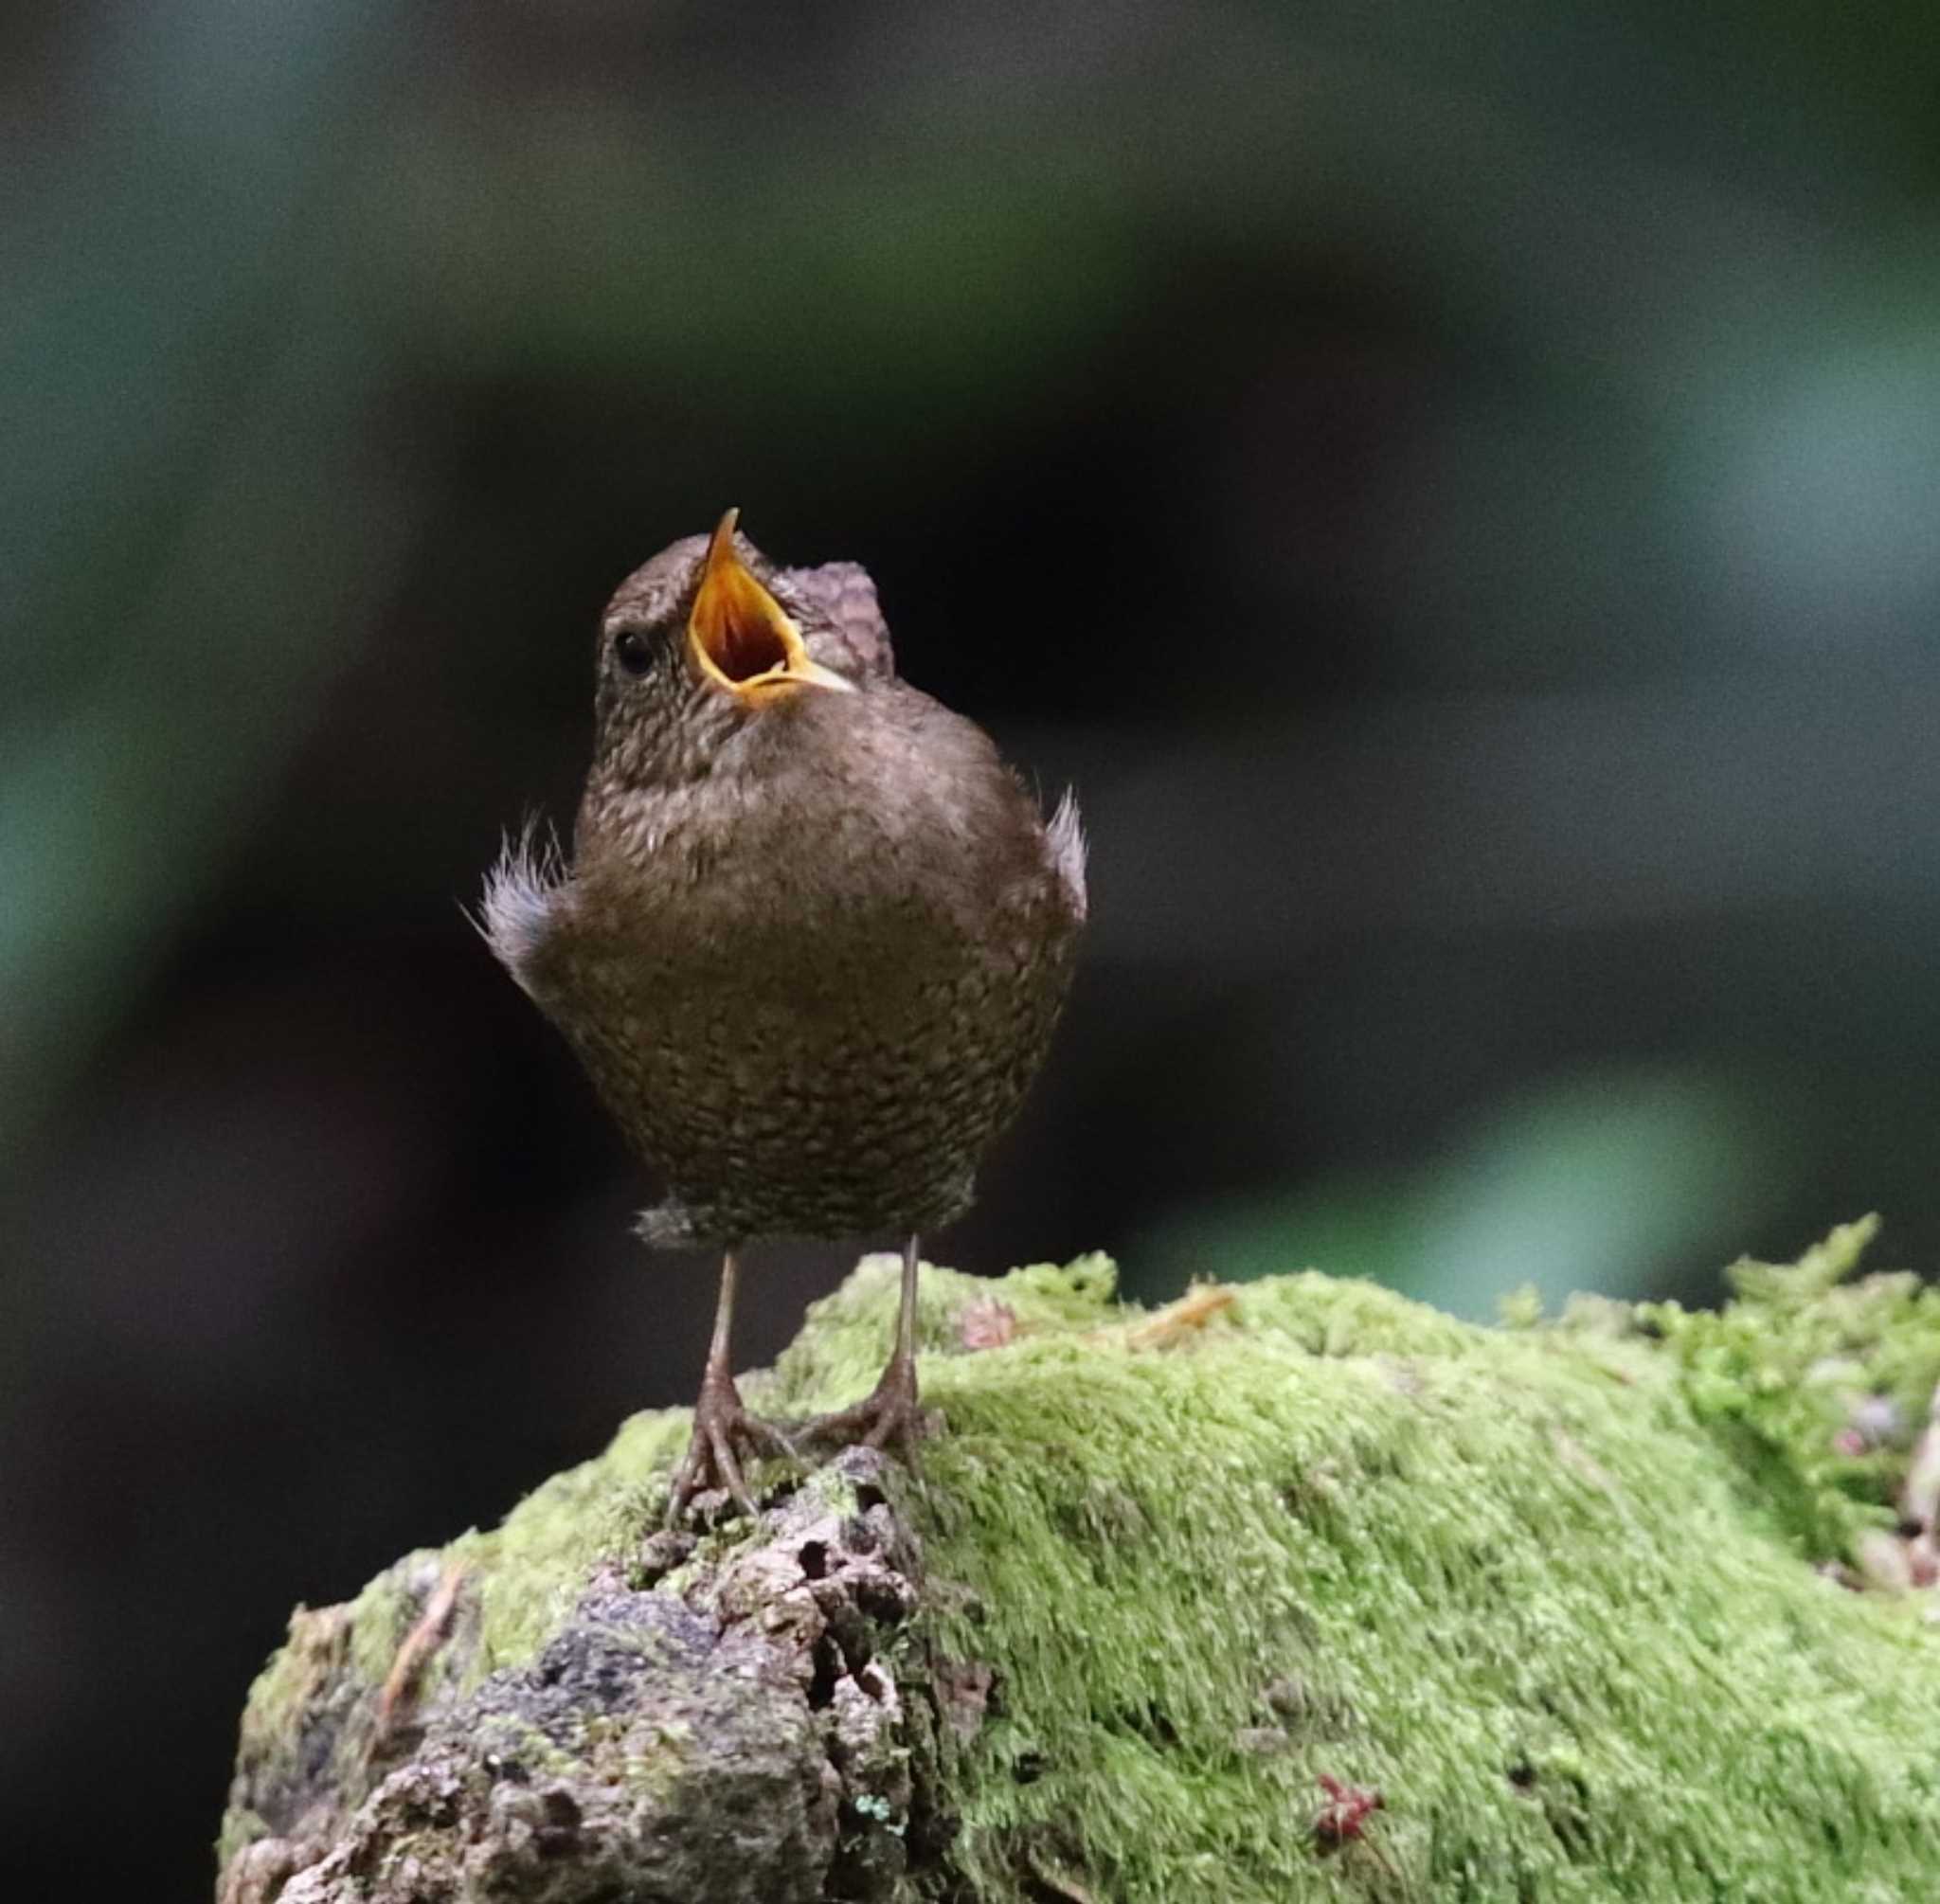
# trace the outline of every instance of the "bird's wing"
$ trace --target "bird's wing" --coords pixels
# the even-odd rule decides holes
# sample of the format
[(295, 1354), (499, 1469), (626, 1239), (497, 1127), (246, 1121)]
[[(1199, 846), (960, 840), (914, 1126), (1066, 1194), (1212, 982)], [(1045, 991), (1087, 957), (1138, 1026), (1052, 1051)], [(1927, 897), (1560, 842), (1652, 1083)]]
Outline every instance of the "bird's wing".
[(517, 835), (507, 835), (499, 858), (489, 872), (475, 924), (496, 958), (528, 994), (543, 1003), (546, 966), (571, 883), (556, 840), (534, 817), (529, 817)]
[(892, 645), (871, 579), (859, 564), (836, 561), (814, 568), (791, 570), (787, 579), (821, 611), (806, 639), (811, 657), (855, 680), (892, 678), (895, 671)]

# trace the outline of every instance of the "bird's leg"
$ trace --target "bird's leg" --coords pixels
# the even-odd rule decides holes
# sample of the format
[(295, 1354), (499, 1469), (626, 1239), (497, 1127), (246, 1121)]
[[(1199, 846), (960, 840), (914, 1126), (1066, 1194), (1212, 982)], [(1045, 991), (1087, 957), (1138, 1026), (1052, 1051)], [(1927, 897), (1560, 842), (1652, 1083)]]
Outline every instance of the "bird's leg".
[(746, 1412), (732, 1375), (730, 1344), (738, 1271), (737, 1252), (731, 1247), (724, 1252), (715, 1321), (688, 1449), (670, 1485), (669, 1524), (677, 1522), (695, 1495), (708, 1487), (723, 1486), (750, 1519), (758, 1513), (743, 1474), (741, 1462), (751, 1455), (776, 1453), (798, 1460), (793, 1443), (778, 1429)]
[(913, 1463), (915, 1446), (925, 1430), (925, 1417), (919, 1402), (915, 1353), (915, 1329), (920, 1239), (912, 1233), (905, 1248), (895, 1343), (891, 1356), (871, 1393), (855, 1404), (817, 1418), (801, 1430), (802, 1441), (828, 1446), (894, 1446)]

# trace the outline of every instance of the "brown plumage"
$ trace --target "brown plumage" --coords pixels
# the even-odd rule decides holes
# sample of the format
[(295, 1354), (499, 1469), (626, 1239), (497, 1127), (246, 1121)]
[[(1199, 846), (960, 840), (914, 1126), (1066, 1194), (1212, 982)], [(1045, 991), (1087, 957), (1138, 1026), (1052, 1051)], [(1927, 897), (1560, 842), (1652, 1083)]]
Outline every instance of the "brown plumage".
[[(567, 867), (527, 838), (509, 849), (486, 885), (482, 924), (494, 953), (569, 1041), (634, 1146), (666, 1179), (668, 1195), (640, 1221), (651, 1243), (715, 1242), (726, 1248), (722, 1316), (676, 1507), (704, 1479), (718, 1479), (747, 1504), (734, 1453), (773, 1436), (741, 1412), (725, 1362), (738, 1244), (759, 1236), (896, 1230), (909, 1237), (905, 1303), (914, 1279), (914, 1235), (965, 1210), (980, 1158), (1015, 1111), (1041, 1060), (1067, 991), (1086, 904), (1082, 833), (1069, 798), (1049, 823), (981, 729), (900, 680), (871, 583), (853, 563), (779, 571), (734, 530), (732, 512), (713, 536), (678, 541), (627, 579), (599, 629), (596, 745)], [(914, 1370), (892, 1362), (876, 1398), (829, 1424), (831, 1432), (907, 1438), (914, 1421)], [(907, 1363), (907, 1313), (897, 1353)]]

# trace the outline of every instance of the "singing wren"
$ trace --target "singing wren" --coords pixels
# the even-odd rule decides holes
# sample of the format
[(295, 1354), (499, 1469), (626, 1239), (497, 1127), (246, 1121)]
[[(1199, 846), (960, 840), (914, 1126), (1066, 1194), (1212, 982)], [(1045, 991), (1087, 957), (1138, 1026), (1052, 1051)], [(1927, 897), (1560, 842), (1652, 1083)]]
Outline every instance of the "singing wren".
[[(631, 1144), (667, 1187), (638, 1226), (650, 1245), (718, 1245), (724, 1253), (717, 1312), (690, 1446), (672, 1486), (672, 1512), (716, 1485), (752, 1514), (743, 1464), (753, 1453), (833, 1441), (907, 1446), (920, 1428), (913, 1341), (919, 1237), (969, 1207), (979, 1160), (1020, 1106), (1066, 999), (1087, 907), (1084, 835), (1069, 794), (1049, 819), (980, 728), (900, 679), (872, 582), (854, 563), (778, 568), (740, 533), (730, 510), (712, 533), (675, 541), (623, 582), (600, 619), (596, 656), (596, 742), (567, 862), (527, 829), (488, 875), (480, 919), (493, 951), (569, 1043)], [(768, 1235), (846, 1237), (877, 1230), (907, 1238), (895, 1348), (872, 1394), (788, 1438), (744, 1409), (731, 1374), (730, 1338), (742, 1245)]]

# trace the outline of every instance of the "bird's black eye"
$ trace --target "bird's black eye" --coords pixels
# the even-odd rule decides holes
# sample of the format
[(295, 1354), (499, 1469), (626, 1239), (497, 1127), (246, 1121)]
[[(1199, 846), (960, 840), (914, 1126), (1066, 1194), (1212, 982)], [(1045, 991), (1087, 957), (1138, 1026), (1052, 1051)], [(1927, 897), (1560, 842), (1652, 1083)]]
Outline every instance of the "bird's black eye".
[(615, 636), (613, 645), (615, 654), (621, 667), (630, 674), (637, 676), (646, 674), (652, 660), (652, 644), (649, 637), (638, 629), (624, 627)]

